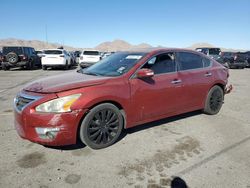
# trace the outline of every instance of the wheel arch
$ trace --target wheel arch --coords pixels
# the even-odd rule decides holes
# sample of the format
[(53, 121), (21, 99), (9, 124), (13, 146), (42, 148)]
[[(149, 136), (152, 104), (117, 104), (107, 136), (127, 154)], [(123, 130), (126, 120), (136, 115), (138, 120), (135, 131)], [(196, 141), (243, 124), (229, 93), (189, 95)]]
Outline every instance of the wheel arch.
[(98, 102), (90, 106), (88, 109), (83, 115), (80, 120), (77, 128), (76, 138), (76, 142), (77, 144), (79, 140), (80, 142), (80, 128), (82, 123), (84, 119), (91, 109), (92, 109), (97, 106), (101, 104), (108, 103), (112, 104), (118, 108), (120, 110), (123, 117), (123, 129), (126, 129), (126, 113), (123, 107), (119, 102), (112, 100), (103, 100), (105, 101)]

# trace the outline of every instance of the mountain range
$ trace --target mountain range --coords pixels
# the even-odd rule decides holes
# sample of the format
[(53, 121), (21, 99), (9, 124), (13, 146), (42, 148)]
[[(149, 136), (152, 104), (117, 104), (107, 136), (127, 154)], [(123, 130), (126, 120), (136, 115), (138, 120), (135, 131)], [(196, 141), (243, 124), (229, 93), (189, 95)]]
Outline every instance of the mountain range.
[[(57, 48), (61, 46), (62, 46), (67, 50), (71, 51), (76, 50), (80, 50), (89, 49), (91, 48), (82, 47), (84, 48), (78, 48), (57, 43), (48, 43), (43, 41), (35, 40), (26, 40), (11, 38), (7, 38), (9, 39), (0, 39), (0, 49), (4, 46), (28, 46), (33, 47), (37, 50), (42, 49), (48, 49)], [(141, 48), (139, 49), (146, 48), (150, 48), (154, 47), (149, 44), (145, 43), (143, 43), (136, 45), (131, 44), (123, 40), (118, 39), (113, 41), (104, 42), (96, 46), (94, 49), (101, 51), (116, 51), (131, 50)], [(190, 49), (194, 49), (200, 47), (215, 47), (214, 45), (204, 42), (202, 43), (196, 43), (190, 46), (184, 48)], [(221, 47), (222, 51), (244, 51), (246, 50), (236, 49), (230, 49)], [(156, 46), (159, 48), (164, 48), (164, 46)]]

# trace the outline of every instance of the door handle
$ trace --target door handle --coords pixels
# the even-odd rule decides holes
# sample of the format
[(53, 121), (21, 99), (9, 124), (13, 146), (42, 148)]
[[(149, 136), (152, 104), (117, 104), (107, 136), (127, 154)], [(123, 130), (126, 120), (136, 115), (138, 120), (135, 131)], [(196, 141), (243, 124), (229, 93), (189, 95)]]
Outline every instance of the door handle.
[(183, 82), (179, 79), (176, 79), (170, 82), (173, 84), (177, 84)]
[(205, 77), (209, 77), (213, 75), (212, 74), (211, 72), (206, 72), (208, 73), (204, 74)]

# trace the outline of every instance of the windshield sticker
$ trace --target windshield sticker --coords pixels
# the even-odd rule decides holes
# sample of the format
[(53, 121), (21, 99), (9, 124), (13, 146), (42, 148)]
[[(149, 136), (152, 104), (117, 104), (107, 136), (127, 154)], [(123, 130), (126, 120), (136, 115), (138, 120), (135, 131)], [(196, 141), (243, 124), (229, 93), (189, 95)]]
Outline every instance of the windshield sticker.
[(121, 75), (123, 72), (126, 68), (124, 67), (121, 67), (116, 71), (119, 72)]
[(139, 55), (129, 55), (124, 59), (136, 59), (137, 60), (141, 58), (143, 56)]

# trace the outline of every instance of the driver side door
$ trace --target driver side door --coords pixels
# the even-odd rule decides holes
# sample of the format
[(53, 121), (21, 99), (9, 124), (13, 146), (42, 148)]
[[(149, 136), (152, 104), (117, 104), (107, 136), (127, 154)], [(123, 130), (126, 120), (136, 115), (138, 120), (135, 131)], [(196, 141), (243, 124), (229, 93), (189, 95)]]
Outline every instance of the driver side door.
[(150, 78), (135, 78), (130, 79), (131, 97), (131, 103), (133, 107), (133, 111), (137, 113), (137, 116), (134, 116), (134, 122), (141, 122), (154, 119), (158, 117), (165, 116), (169, 116), (174, 114), (181, 109), (182, 99), (182, 83), (178, 76), (177, 67), (175, 59), (175, 53), (171, 52), (162, 53), (153, 57), (140, 68), (149, 68), (154, 71), (154, 76)]

